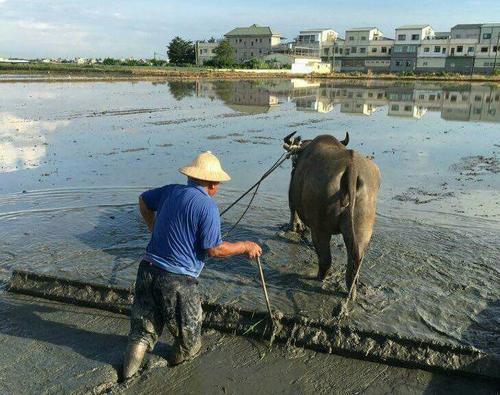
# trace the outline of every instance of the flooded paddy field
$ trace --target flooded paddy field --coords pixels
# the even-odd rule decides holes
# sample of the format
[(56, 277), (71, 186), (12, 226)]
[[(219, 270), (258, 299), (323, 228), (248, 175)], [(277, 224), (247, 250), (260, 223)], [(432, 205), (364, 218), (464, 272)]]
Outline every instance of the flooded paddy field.
[[(382, 173), (377, 222), (361, 272), (361, 285), (348, 322), (359, 328), (473, 346), (491, 354), (500, 355), (500, 164), (500, 88), (492, 85), (361, 82), (316, 82), (300, 80), (258, 81), (195, 81), (67, 83), (0, 83), (0, 223), (0, 279), (4, 285), (15, 267), (74, 278), (127, 286), (133, 282), (139, 260), (149, 238), (137, 210), (137, 196), (145, 189), (171, 182), (185, 182), (176, 169), (190, 161), (197, 152), (208, 149), (217, 154), (233, 179), (216, 198), (223, 209), (258, 179), (282, 153), (282, 137), (295, 130), (306, 139), (326, 132), (342, 138), (347, 130), (351, 137), (350, 147), (374, 158)], [(289, 217), (286, 198), (291, 166), (287, 161), (262, 185), (253, 207), (228, 240), (251, 239), (264, 245), (263, 261), (272, 305), (287, 314), (318, 318), (329, 317), (344, 295), (345, 248), (340, 237), (332, 238), (334, 261), (331, 277), (321, 284), (311, 278), (317, 271), (316, 257), (308, 241), (291, 237), (283, 229)], [(261, 311), (264, 307), (255, 264), (241, 257), (218, 261), (208, 261), (200, 282), (206, 300)], [(223, 231), (230, 228), (244, 208), (245, 200), (223, 218)]]

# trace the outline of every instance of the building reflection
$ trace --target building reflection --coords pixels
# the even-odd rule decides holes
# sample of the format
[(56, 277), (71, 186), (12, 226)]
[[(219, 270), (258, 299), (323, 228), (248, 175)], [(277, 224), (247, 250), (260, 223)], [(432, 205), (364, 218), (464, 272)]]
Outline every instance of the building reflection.
[(297, 79), (274, 81), (196, 81), (196, 96), (206, 98), (222, 100), (229, 108), (241, 113), (255, 114), (268, 112), (283, 103), (293, 103), (297, 111), (327, 113), (337, 108), (340, 113), (355, 115), (369, 116), (379, 109), (386, 112), (388, 116), (418, 119), (423, 117), (429, 112), (439, 112), (442, 118), (451, 121), (467, 121), (500, 122), (500, 87), (493, 85), (473, 84), (443, 85), (428, 83), (397, 84), (381, 81), (353, 85), (351, 81), (339, 82), (320, 82)]

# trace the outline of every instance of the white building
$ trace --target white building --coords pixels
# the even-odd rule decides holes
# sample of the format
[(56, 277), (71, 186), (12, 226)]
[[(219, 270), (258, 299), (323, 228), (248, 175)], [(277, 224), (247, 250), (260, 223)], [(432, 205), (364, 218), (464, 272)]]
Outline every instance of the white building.
[(426, 24), (421, 25), (407, 25), (401, 26), (395, 29), (395, 40), (391, 60), (390, 70), (394, 72), (411, 71), (415, 71), (417, 66), (417, 52), (421, 42), (430, 38), (434, 37), (434, 32), (431, 26)]

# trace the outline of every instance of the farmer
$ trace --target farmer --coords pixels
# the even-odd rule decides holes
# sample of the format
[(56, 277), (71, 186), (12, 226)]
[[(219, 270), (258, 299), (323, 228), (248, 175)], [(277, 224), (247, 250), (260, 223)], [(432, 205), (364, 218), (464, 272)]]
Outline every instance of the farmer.
[(187, 185), (172, 184), (144, 192), (139, 199), (140, 212), (152, 235), (138, 270), (135, 286), (135, 296), (131, 314), (131, 328), (124, 360), (123, 373), (125, 379), (129, 378), (137, 372), (147, 350), (152, 351), (165, 325), (175, 338), (173, 352), (168, 359), (170, 365), (177, 365), (196, 356), (201, 347), (202, 308), (197, 279), (204, 266), (203, 260), (207, 256), (221, 258), (241, 254), (245, 254), (252, 259), (261, 255), (262, 251), (258, 244), (248, 241), (243, 241), (232, 243), (221, 241), (220, 215), (216, 203), (212, 198), (218, 191), (220, 183), (231, 179), (229, 175), (223, 170), (217, 157), (208, 151), (197, 156), (191, 164), (178, 170), (188, 177)]

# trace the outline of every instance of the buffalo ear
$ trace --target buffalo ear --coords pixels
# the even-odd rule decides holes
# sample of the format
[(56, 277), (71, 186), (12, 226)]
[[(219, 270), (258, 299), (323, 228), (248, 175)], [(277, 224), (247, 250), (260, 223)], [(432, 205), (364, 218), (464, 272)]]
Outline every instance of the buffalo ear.
[(345, 146), (347, 146), (349, 142), (349, 134), (346, 130), (346, 135), (344, 140), (341, 141), (341, 143)]

